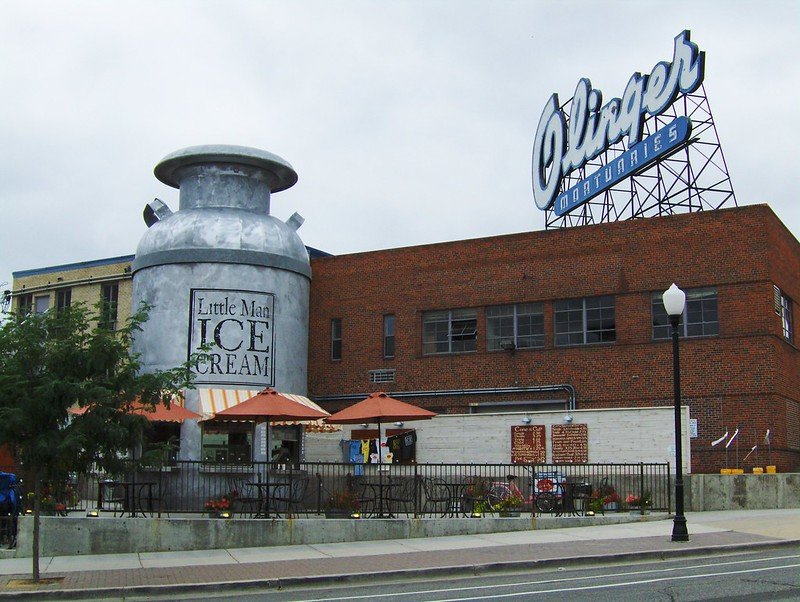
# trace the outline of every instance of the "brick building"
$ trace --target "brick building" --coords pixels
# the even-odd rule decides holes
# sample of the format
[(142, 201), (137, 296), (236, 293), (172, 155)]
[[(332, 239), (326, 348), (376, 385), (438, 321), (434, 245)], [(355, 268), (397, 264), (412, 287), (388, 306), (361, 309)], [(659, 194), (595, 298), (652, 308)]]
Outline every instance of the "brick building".
[[(688, 295), (682, 326), (681, 357), (683, 402), (697, 421), (697, 437), (692, 439), (692, 471), (713, 472), (726, 465), (724, 444), (713, 448), (710, 442), (738, 428), (740, 450), (759, 445), (761, 464), (766, 464), (765, 431), (771, 430), (770, 460), (782, 471), (800, 471), (800, 355), (795, 345), (792, 318), (795, 299), (800, 299), (800, 245), (767, 205), (754, 206), (328, 257), (313, 260), (309, 346), (309, 395), (329, 410), (336, 410), (371, 390), (381, 389), (442, 414), (576, 406), (580, 409), (669, 405), (673, 403), (670, 329), (659, 297), (675, 281)], [(754, 466), (754, 454), (742, 466)]]
[[(332, 412), (373, 391), (386, 390), (394, 396), (441, 413), (460, 413), (665, 406), (673, 404), (671, 343), (660, 295), (674, 281), (688, 294), (681, 341), (682, 395), (698, 430), (691, 442), (692, 472), (714, 472), (727, 465), (724, 446), (710, 443), (738, 427), (741, 456), (758, 444), (760, 466), (771, 462), (781, 471), (800, 471), (800, 360), (793, 330), (794, 300), (800, 299), (800, 245), (767, 205), (745, 207), (336, 256), (311, 251), (312, 276), (309, 332), (308, 395)], [(109, 285), (117, 285), (117, 321), (130, 314), (130, 256), (14, 273), (14, 309), (57, 307), (66, 295), (92, 303), (107, 297)], [(764, 438), (768, 428), (772, 436), (768, 458)], [(755, 454), (740, 466), (755, 466)]]

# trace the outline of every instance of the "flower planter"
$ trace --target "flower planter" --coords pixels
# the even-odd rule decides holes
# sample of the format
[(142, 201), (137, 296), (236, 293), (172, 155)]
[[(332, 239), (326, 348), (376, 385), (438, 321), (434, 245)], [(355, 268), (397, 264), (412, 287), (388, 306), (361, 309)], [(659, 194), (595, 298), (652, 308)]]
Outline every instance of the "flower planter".
[(630, 514), (634, 516), (649, 515), (651, 511), (648, 509), (641, 510), (643, 509), (632, 509), (630, 510)]
[(351, 512), (345, 510), (339, 509), (330, 509), (325, 511), (325, 517), (328, 518), (335, 519), (350, 518)]
[(520, 515), (520, 511), (516, 510), (507, 510), (503, 511), (499, 511), (499, 516), (502, 517), (519, 517)]

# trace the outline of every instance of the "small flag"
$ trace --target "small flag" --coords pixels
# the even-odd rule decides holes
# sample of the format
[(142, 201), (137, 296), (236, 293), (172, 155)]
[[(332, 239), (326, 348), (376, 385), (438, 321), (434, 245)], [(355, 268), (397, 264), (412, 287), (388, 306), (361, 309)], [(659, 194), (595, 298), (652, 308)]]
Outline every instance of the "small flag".
[(764, 444), (769, 445), (770, 445), (771, 441), (770, 440), (770, 429), (767, 429), (764, 439)]
[(729, 447), (738, 434), (739, 433), (739, 429), (737, 428), (726, 444), (726, 449)]
[(711, 443), (712, 448), (714, 446), (715, 446), (720, 443), (726, 439), (728, 435), (728, 431), (726, 431), (723, 436), (716, 440)]
[(743, 459), (743, 461), (747, 459), (752, 453), (752, 452), (756, 450), (757, 446), (758, 445), (754, 445), (748, 453)]

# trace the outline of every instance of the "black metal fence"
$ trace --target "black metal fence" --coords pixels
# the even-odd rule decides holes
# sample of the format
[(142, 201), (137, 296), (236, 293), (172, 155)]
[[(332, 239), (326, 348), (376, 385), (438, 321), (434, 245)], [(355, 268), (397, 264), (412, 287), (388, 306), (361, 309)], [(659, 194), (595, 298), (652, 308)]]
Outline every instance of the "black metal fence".
[(513, 511), (556, 514), (640, 510), (671, 511), (671, 480), (669, 463), (536, 465), (506, 464), (397, 464), (387, 465), (308, 462), (290, 466), (264, 463), (237, 464), (179, 461), (174, 466), (162, 468), (133, 467), (121, 475), (77, 475), (68, 483), (51, 485), (42, 505), (44, 510), (63, 514), (100, 508), (103, 513), (161, 516), (184, 513), (227, 512), (239, 517), (282, 516), (314, 516), (338, 511), (341, 515), (384, 516), (456, 516)]

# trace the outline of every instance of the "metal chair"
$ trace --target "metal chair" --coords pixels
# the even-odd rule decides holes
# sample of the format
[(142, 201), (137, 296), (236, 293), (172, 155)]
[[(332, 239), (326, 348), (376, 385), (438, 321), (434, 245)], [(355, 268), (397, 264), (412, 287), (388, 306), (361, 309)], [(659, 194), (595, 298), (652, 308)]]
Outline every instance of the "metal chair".
[(389, 479), (389, 486), (386, 498), (389, 507), (388, 510), (390, 514), (397, 515), (402, 507), (407, 515), (409, 512), (408, 508), (410, 504), (413, 510), (415, 505), (416, 487), (416, 479), (412, 477), (400, 478)]
[(162, 513), (169, 517), (169, 508), (166, 502), (169, 491), (170, 481), (160, 477), (154, 489), (148, 489), (146, 485), (140, 486), (138, 494), (139, 506), (143, 513), (146, 512), (142, 502), (147, 502), (148, 506), (148, 512), (151, 517), (155, 514), (160, 518)]
[(114, 481), (103, 480), (98, 482), (98, 510), (112, 510), (115, 518), (118, 512), (123, 513), (129, 510), (128, 506), (129, 502), (127, 488), (122, 484)]
[(424, 496), (423, 514), (440, 514), (441, 507), (441, 516), (444, 517), (452, 513), (453, 503), (450, 490), (441, 478), (426, 477), (422, 481)]
[(362, 516), (367, 517), (371, 516), (376, 511), (377, 507), (376, 492), (374, 487), (370, 485), (363, 476), (355, 476), (348, 473), (346, 490), (352, 492), (355, 497), (358, 507), (358, 509)]
[(244, 513), (247, 509), (248, 516), (252, 517), (262, 508), (262, 498), (259, 490), (251, 485), (247, 485), (247, 480), (244, 478), (237, 477), (228, 479), (229, 488), (232, 499), (233, 510)]
[(281, 512), (285, 513), (287, 518), (292, 518), (304, 504), (306, 491), (309, 483), (309, 477), (306, 475), (291, 478), (288, 484), (276, 486), (270, 497), (271, 506), (279, 517)]

